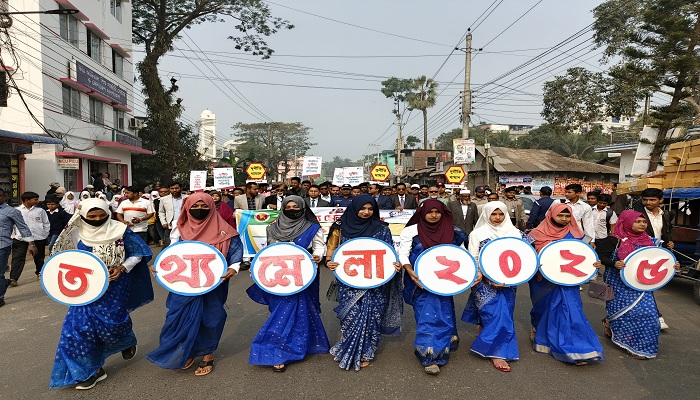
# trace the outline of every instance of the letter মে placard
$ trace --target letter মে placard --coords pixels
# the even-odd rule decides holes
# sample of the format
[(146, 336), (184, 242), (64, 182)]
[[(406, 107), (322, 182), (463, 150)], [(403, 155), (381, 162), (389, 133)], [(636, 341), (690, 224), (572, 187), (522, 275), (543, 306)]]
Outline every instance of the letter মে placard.
[(295, 244), (283, 242), (266, 246), (259, 251), (251, 262), (251, 274), (254, 281), (262, 290), (275, 295), (286, 296), (300, 292), (309, 286), (317, 276), (317, 267), (308, 251)]

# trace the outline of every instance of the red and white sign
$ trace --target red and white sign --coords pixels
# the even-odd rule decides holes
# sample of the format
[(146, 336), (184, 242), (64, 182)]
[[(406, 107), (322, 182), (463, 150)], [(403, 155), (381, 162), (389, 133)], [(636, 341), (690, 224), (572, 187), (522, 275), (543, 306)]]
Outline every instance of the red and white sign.
[(528, 281), (536, 274), (539, 264), (539, 259), (536, 251), (532, 246), (520, 238), (508, 237), (504, 238), (500, 238), (490, 241), (482, 247), (479, 256), (479, 263), (483, 274), (491, 281), (499, 285), (512, 286), (516, 286)]
[(208, 244), (196, 241), (180, 241), (169, 246), (162, 250), (154, 262), (154, 267), (157, 281), (170, 292), (187, 296), (195, 296), (204, 294), (216, 288), (221, 282), (221, 278), (229, 267), (225, 258), (216, 248)]
[(261, 249), (253, 259), (250, 269), (253, 280), (260, 288), (269, 293), (282, 296), (288, 296), (302, 291), (314, 281), (317, 273), (317, 266), (306, 249), (292, 243), (275, 243)]
[(207, 171), (190, 171), (190, 190), (194, 192), (201, 191), (205, 189), (206, 185), (207, 175)]
[(80, 306), (89, 304), (100, 298), (107, 289), (109, 273), (105, 264), (96, 256), (89, 252), (78, 250), (66, 250), (58, 253), (49, 258), (43, 266), (40, 278), (42, 287), (49, 297), (59, 303), (70, 306)]
[(340, 264), (334, 272), (337, 279), (350, 287), (361, 289), (368, 289), (380, 286), (392, 279), (396, 271), (392, 262), (398, 262), (398, 257), (393, 247), (385, 242), (374, 238), (357, 238), (345, 242), (339, 246), (333, 254), (332, 260)]
[(633, 289), (640, 291), (651, 291), (659, 289), (668, 283), (673, 277), (675, 273), (674, 265), (676, 264), (676, 259), (672, 252), (666, 249), (657, 247), (646, 247), (637, 250), (628, 255), (624, 261), (626, 266), (622, 269), (621, 277), (626, 285)]
[(476, 262), (472, 255), (463, 248), (452, 245), (438, 245), (432, 247), (420, 255), (413, 266), (421, 284), (425, 289), (435, 294), (446, 296), (450, 296), (458, 294), (470, 288), (476, 279), (477, 275), (477, 267)]
[(552, 242), (543, 248), (539, 253), (540, 263), (540, 271), (547, 280), (556, 284), (566, 286), (578, 286), (588, 281), (597, 273), (597, 269), (593, 264), (599, 260), (596, 252), (591, 246), (579, 240), (571, 239), (565, 239)]

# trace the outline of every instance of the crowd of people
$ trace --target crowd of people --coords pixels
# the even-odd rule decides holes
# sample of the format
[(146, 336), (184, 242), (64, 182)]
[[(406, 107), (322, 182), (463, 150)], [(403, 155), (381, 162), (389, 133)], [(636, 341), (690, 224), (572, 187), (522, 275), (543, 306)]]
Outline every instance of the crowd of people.
[[(51, 253), (75, 248), (93, 253), (109, 267), (109, 289), (99, 300), (87, 305), (70, 307), (65, 318), (51, 378), (51, 387), (74, 385), (78, 389), (90, 389), (107, 376), (102, 367), (107, 356), (121, 352), (124, 359), (134, 358), (137, 347), (129, 312), (154, 298), (147, 264), (153, 255), (148, 245), (165, 246), (180, 240), (201, 241), (217, 248), (226, 258), (229, 267), (217, 289), (196, 297), (169, 293), (164, 325), (160, 333), (159, 346), (146, 357), (161, 368), (186, 370), (196, 363), (195, 376), (210, 375), (227, 315), (224, 307), (228, 294), (228, 281), (247, 265), (233, 215), (235, 210), (280, 210), (280, 215), (267, 229), (267, 243), (292, 242), (308, 250), (316, 263), (334, 271), (333, 252), (345, 241), (366, 236), (394, 245), (390, 230), (380, 217), (380, 210), (416, 210), (400, 236), (396, 277), (378, 288), (357, 289), (335, 280), (327, 293), (339, 303), (335, 308), (342, 335), (332, 346), (321, 321), (319, 277), (303, 291), (290, 296), (275, 296), (253, 285), (246, 291), (252, 300), (269, 307), (270, 316), (252, 341), (249, 362), (284, 372), (289, 364), (300, 361), (310, 354), (330, 353), (342, 369), (362, 370), (375, 358), (381, 336), (400, 333), (404, 301), (413, 307), (416, 322), (415, 353), (427, 374), (438, 374), (459, 344), (454, 298), (435, 294), (424, 289), (413, 267), (419, 256), (435, 245), (450, 244), (463, 247), (478, 259), (480, 251), (491, 240), (507, 237), (519, 238), (539, 249), (554, 241), (567, 238), (585, 241), (595, 247), (601, 259), (594, 267), (604, 269), (603, 280), (614, 288), (615, 299), (607, 302), (603, 324), (604, 334), (638, 360), (656, 357), (660, 330), (667, 327), (656, 306), (653, 292), (638, 292), (626, 286), (619, 277), (626, 255), (643, 246), (663, 246), (672, 249), (670, 213), (662, 209), (663, 193), (656, 188), (643, 191), (636, 210), (628, 209), (628, 198), (594, 191), (584, 194), (580, 184), (567, 185), (564, 199), (553, 199), (551, 187), (542, 187), (528, 215), (518, 194), (529, 194), (529, 188), (503, 187), (493, 191), (484, 186), (474, 187), (474, 193), (465, 188), (450, 191), (444, 184), (426, 185), (398, 183), (390, 187), (368, 182), (356, 186), (313, 183), (292, 177), (290, 184), (260, 185), (254, 182), (229, 190), (190, 194), (178, 183), (120, 187), (104, 175), (94, 175), (94, 181), (77, 196), (53, 183), (43, 202), (37, 193), (26, 192), (21, 195), (22, 204), (14, 209), (5, 203), (5, 194), (0, 190), (0, 273), (4, 277), (10, 252), (13, 256), (9, 279), (0, 279), (0, 306), (4, 305), (6, 288), (18, 285), (27, 252), (33, 256), (38, 280), (48, 247)], [(583, 311), (580, 288), (553, 284), (539, 273), (528, 283), (532, 302), (530, 339), (534, 350), (566, 363), (581, 365), (604, 360), (603, 348)], [(516, 288), (499, 285), (478, 273), (460, 320), (477, 325), (477, 335), (469, 350), (489, 360), (498, 371), (508, 372), (519, 355), (514, 318)], [(345, 207), (345, 211), (325, 237), (311, 209), (319, 207)]]

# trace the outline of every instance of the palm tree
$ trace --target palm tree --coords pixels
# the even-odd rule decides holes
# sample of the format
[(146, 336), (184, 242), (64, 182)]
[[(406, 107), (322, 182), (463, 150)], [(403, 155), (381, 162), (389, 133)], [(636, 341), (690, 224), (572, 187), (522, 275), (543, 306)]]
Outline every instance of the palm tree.
[(408, 104), (410, 110), (421, 110), (423, 114), (424, 130), (424, 139), (423, 148), (428, 149), (427, 136), (427, 109), (435, 106), (437, 96), (436, 91), (438, 85), (434, 80), (423, 76), (412, 80), (411, 85), (412, 91), (406, 97)]

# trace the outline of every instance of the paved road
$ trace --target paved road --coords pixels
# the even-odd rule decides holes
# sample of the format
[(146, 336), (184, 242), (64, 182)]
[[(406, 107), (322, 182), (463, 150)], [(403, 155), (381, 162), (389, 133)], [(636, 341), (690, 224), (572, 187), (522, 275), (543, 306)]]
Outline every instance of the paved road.
[[(604, 303), (583, 295), (585, 310), (604, 346), (607, 362), (581, 367), (567, 365), (531, 350), (528, 339), (530, 302), (526, 286), (521, 287), (516, 308), (516, 318), (521, 361), (512, 363), (513, 373), (497, 372), (489, 362), (470, 353), (468, 348), (475, 335), (475, 326), (459, 322), (461, 346), (439, 376), (427, 376), (414, 355), (412, 346), (415, 324), (410, 306), (406, 306), (401, 336), (383, 338), (376, 359), (371, 366), (359, 372), (340, 370), (330, 355), (317, 355), (292, 365), (282, 374), (247, 363), (250, 342), (268, 315), (266, 307), (250, 301), (244, 291), (253, 282), (246, 272), (233, 279), (227, 305), (229, 316), (212, 375), (195, 378), (193, 371), (173, 371), (159, 369), (143, 357), (156, 346), (166, 310), (164, 304), (166, 292), (155, 283), (156, 301), (132, 313), (134, 326), (139, 342), (139, 354), (127, 363), (118, 355), (108, 358), (105, 367), (109, 377), (92, 390), (80, 392), (70, 388), (48, 390), (48, 384), (54, 355), (66, 308), (48, 299), (30, 272), (25, 272), (18, 287), (7, 289), (7, 306), (0, 308), (0, 399), (148, 399), (235, 398), (241, 399), (328, 398), (442, 399), (447, 398), (547, 399), (572, 398), (614, 399), (677, 398), (700, 398), (700, 307), (693, 302), (691, 282), (676, 279), (656, 294), (659, 306), (671, 329), (661, 334), (659, 355), (655, 360), (641, 361), (633, 360), (603, 336), (600, 320), (604, 315)], [(324, 299), (322, 319), (332, 341), (339, 336), (339, 325), (330, 303)], [(467, 294), (455, 298), (459, 317), (467, 299)], [(331, 277), (329, 271), (322, 270), (322, 286), (324, 293)], [(29, 265), (24, 270), (33, 271)]]

